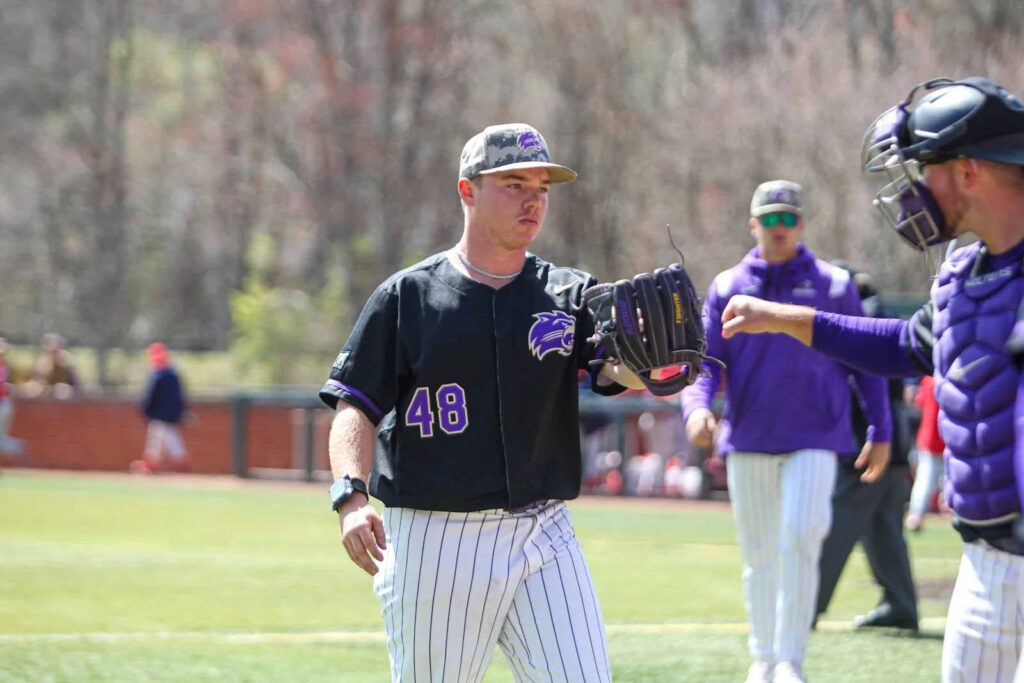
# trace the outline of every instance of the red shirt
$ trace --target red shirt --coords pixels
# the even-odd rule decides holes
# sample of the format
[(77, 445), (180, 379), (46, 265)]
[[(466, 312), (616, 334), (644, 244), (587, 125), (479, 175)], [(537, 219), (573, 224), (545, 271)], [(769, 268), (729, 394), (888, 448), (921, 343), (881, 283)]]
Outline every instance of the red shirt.
[(0, 401), (8, 397), (7, 383), (8, 381), (8, 374), (7, 365), (5, 359), (0, 358)]
[(921, 411), (921, 420), (917, 435), (916, 443), (919, 449), (926, 450), (932, 453), (943, 453), (945, 446), (944, 441), (939, 433), (937, 421), (939, 408), (935, 396), (935, 387), (933, 377), (929, 375), (922, 378), (920, 382), (920, 387), (915, 400)]

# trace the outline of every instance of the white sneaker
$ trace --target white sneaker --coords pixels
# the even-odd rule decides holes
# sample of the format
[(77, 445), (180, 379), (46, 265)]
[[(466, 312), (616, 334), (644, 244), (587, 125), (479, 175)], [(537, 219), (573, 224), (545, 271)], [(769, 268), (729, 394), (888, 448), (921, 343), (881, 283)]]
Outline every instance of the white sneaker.
[(756, 660), (749, 668), (745, 683), (772, 683), (772, 675), (773, 665), (769, 662), (762, 660)]
[(806, 683), (801, 664), (796, 662), (781, 662), (775, 667), (774, 672), (773, 683)]

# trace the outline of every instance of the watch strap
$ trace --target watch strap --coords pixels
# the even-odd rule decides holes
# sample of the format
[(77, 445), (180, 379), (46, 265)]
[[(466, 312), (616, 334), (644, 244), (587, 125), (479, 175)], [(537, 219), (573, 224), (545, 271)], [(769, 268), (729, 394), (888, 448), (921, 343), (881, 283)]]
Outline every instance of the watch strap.
[(350, 478), (351, 485), (354, 491), (359, 492), (369, 497), (369, 494), (367, 484), (363, 480), (356, 478)]

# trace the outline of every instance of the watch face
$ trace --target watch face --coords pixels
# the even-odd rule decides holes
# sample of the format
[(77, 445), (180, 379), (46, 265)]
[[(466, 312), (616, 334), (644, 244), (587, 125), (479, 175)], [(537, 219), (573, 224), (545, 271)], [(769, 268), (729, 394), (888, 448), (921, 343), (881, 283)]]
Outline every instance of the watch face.
[(332, 502), (332, 510), (336, 511), (340, 505), (353, 495), (353, 488), (350, 480), (347, 476), (339, 479), (332, 484), (330, 491)]

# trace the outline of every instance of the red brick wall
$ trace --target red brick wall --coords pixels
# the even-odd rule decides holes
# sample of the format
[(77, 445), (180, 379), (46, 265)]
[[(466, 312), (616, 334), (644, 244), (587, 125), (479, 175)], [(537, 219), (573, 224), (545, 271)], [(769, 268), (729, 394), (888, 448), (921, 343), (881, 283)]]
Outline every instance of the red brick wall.
[[(68, 400), (17, 398), (9, 435), (26, 441), (28, 454), (22, 460), (0, 455), (0, 464), (59, 469), (127, 471), (131, 461), (141, 457), (145, 439), (146, 423), (139, 413), (134, 398), (85, 397)], [(301, 466), (301, 410), (287, 405), (249, 406), (247, 416), (247, 453), (249, 466), (260, 468), (297, 468)], [(231, 473), (232, 426), (230, 401), (224, 400), (191, 400), (189, 407), (196, 419), (182, 428), (182, 435), (190, 455), (192, 471), (204, 473)], [(317, 410), (316, 451), (318, 468), (327, 468), (326, 439), (330, 412)]]

